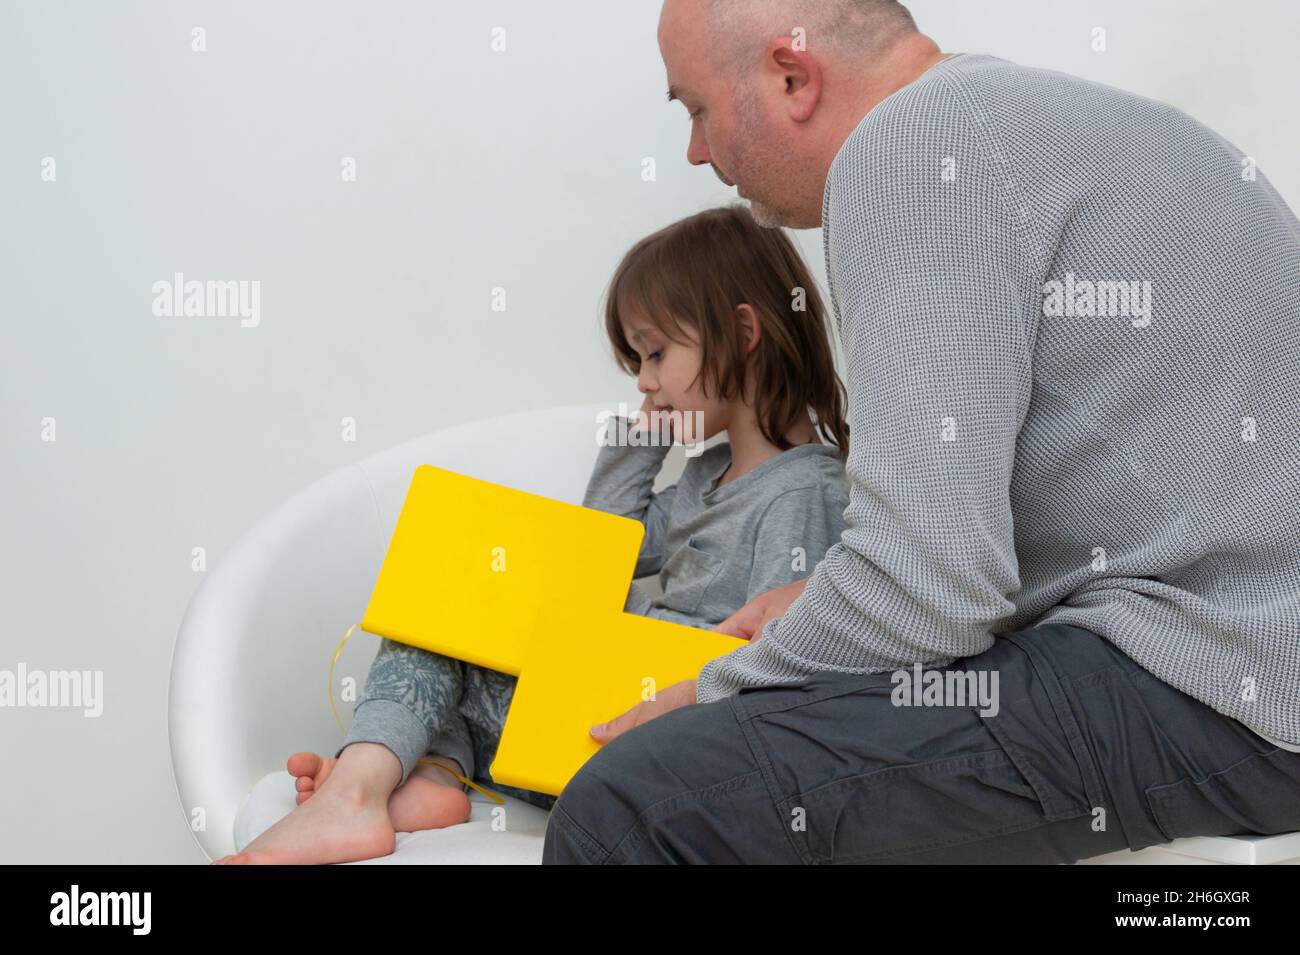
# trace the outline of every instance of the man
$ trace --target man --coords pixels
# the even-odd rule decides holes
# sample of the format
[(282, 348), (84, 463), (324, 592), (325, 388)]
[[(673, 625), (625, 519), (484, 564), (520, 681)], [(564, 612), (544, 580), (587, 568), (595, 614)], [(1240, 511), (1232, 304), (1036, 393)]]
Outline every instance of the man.
[(1300, 830), (1300, 224), (1248, 156), (1174, 108), (1099, 85), (977, 54), (944, 55), (894, 0), (666, 0), (658, 32), (671, 93), (693, 117), (688, 159), (736, 185), (765, 226), (822, 227), (830, 289), (847, 366), (851, 426), (849, 528), (805, 580), (759, 598), (718, 629), (756, 639), (592, 733), (605, 743), (558, 799), (543, 852), (547, 862), (1064, 862), (1186, 836)]

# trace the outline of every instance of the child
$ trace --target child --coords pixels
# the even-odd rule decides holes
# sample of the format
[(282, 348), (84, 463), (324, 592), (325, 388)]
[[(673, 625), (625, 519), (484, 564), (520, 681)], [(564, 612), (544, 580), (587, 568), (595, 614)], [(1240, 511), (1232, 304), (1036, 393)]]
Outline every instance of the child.
[[(844, 389), (834, 369), (822, 301), (803, 261), (784, 231), (759, 228), (746, 208), (734, 205), (690, 216), (639, 241), (626, 253), (609, 286), (604, 325), (619, 365), (634, 376), (645, 397), (638, 418), (607, 426), (583, 505), (639, 519), (647, 528), (634, 576), (658, 573), (663, 594), (652, 600), (634, 581), (624, 611), (711, 629), (757, 595), (807, 576), (844, 529), (849, 487), (843, 466), (848, 444)], [(299, 752), (287, 764), (297, 781), (299, 807), (229, 861), (329, 862), (374, 857), (394, 851), (394, 832), (446, 826), (467, 820), (471, 809), (462, 782), (475, 779), (549, 810), (556, 797), (496, 784), (488, 774), (517, 678), (385, 639), (374, 660), (348, 734), (331, 760)], [(679, 482), (657, 493), (651, 489), (673, 440), (699, 443), (725, 431), (728, 439), (689, 459)], [(352, 802), (324, 781), (349, 765)], [(387, 778), (386, 786), (365, 787), (366, 774)], [(371, 796), (368, 816), (355, 800), (362, 791)], [(396, 754), (402, 772), (397, 780), (391, 758), (374, 743)], [(338, 796), (306, 817), (333, 790)]]

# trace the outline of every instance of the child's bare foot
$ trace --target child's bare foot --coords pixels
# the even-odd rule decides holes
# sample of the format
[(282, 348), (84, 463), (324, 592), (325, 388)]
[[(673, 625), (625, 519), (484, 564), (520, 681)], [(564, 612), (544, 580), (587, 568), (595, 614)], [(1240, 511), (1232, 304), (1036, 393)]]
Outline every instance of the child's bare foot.
[(395, 850), (395, 830), (386, 807), (401, 773), (401, 764), (391, 751), (378, 744), (356, 743), (344, 750), (343, 759), (328, 761), (333, 765), (315, 777), (310, 797), (259, 836), (241, 852), (218, 859), (215, 864), (321, 864), (364, 860), (390, 854)]
[(337, 761), (334, 757), (324, 758), (312, 752), (303, 751), (294, 754), (287, 760), (286, 767), (289, 773), (296, 777), (295, 786), (297, 790), (296, 803), (301, 805), (325, 782)]
[[(471, 814), (470, 801), (459, 780), (445, 769), (426, 763), (419, 763), (412, 771), (405, 782), (395, 790), (388, 803), (388, 812), (396, 832), (410, 832), (445, 827), (466, 822)], [(462, 767), (456, 760), (438, 756), (439, 761), (451, 766), (463, 775)]]
[(356, 795), (324, 789), (264, 832), (240, 853), (223, 857), (214, 864), (324, 864), (357, 861), (391, 854), (395, 848), (395, 832), (384, 805), (374, 803)]
[[(448, 826), (466, 822), (471, 814), (470, 802), (459, 780), (444, 768), (428, 763), (419, 763), (404, 782), (393, 793), (388, 802), (388, 814), (396, 832), (411, 832)], [(336, 760), (304, 751), (292, 755), (286, 763), (288, 771), (296, 777), (297, 802), (300, 806), (320, 788), (333, 770)], [(463, 767), (454, 759), (438, 756), (439, 760), (463, 775)]]

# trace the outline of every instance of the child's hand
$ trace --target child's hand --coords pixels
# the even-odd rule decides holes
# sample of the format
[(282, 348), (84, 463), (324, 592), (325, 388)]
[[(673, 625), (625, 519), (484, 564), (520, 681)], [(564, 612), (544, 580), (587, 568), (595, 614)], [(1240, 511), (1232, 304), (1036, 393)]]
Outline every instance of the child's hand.
[(654, 410), (654, 403), (652, 397), (647, 394), (640, 408), (637, 419), (632, 429), (652, 433), (657, 432), (661, 438), (672, 442), (674, 439), (670, 416), (666, 414), (656, 414)]
[(752, 641), (760, 637), (766, 624), (771, 620), (783, 615), (789, 607), (803, 592), (807, 582), (805, 578), (758, 595), (717, 626), (714, 631)]

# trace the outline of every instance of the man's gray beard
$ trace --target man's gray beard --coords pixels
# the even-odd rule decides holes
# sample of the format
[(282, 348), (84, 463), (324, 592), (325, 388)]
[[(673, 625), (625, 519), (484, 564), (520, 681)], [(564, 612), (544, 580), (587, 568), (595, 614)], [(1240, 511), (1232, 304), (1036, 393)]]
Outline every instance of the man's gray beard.
[(762, 228), (773, 229), (782, 227), (784, 223), (778, 213), (760, 202), (756, 203), (752, 198), (749, 202), (751, 213), (756, 223)]

